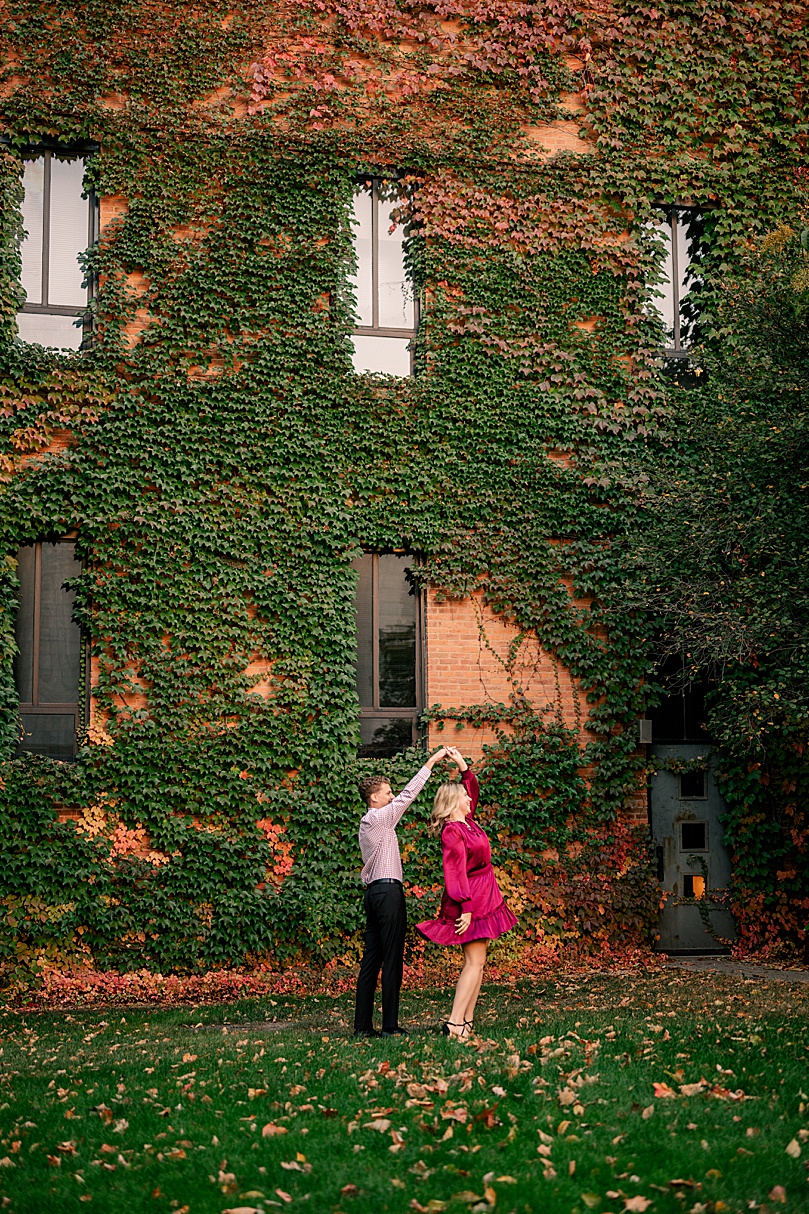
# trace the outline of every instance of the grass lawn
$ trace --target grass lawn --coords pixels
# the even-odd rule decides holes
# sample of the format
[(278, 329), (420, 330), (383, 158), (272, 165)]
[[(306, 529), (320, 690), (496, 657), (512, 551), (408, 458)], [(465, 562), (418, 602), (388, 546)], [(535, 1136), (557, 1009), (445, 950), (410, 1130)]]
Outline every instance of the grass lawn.
[(643, 970), (622, 975), (595, 972), (483, 989), (476, 1042), (463, 1045), (440, 1037), (435, 1026), (449, 1006), (449, 991), (405, 992), (402, 1009), (411, 1037), (361, 1041), (350, 1038), (350, 997), (267, 998), (211, 1007), (95, 1012), (3, 1014), (0, 1099), (0, 1197), (3, 1209), (30, 1214), (79, 1212), (217, 1214), (226, 1210), (298, 1209), (317, 1214), (423, 1211), (572, 1214), (759, 1211), (809, 1211), (809, 1075), (806, 1028), (809, 987), (704, 974)]

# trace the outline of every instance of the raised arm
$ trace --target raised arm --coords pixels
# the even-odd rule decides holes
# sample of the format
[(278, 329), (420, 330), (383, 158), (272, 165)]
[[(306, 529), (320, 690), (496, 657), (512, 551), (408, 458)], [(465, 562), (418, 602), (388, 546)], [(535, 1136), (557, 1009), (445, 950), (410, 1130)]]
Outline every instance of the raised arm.
[(447, 757), (451, 759), (459, 769), (461, 776), (461, 782), (470, 798), (470, 816), (474, 817), (479, 798), (479, 785), (475, 774), (466, 762), (458, 748), (454, 747), (447, 747)]
[(434, 764), (446, 756), (446, 748), (441, 748), (431, 756), (405, 787), (388, 805), (368, 811), (364, 817), (387, 827), (395, 828), (405, 811), (422, 790), (430, 776)]
[(471, 768), (467, 767), (467, 769), (461, 773), (461, 782), (470, 797), (470, 816), (473, 817), (479, 800), (479, 786), (478, 781), (474, 772)]

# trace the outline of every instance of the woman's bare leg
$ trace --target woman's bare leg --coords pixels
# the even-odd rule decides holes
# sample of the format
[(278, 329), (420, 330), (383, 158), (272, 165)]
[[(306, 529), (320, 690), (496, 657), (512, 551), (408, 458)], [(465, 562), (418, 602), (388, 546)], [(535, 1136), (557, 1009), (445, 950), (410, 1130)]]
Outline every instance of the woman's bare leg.
[(473, 991), (470, 996), (464, 1016), (465, 1022), (469, 1031), (471, 1032), (471, 1026), (474, 1019), (474, 1012), (481, 987), (486, 954), (487, 940), (475, 942), (468, 947), (473, 947), (475, 943), (483, 946), (483, 951), (478, 973), (477, 983)]
[(481, 986), (487, 948), (487, 940), (478, 940), (463, 945), (464, 957), (464, 966), (458, 979), (450, 1021), (450, 1035), (459, 1036), (463, 1034), (465, 1020), (471, 1020)]

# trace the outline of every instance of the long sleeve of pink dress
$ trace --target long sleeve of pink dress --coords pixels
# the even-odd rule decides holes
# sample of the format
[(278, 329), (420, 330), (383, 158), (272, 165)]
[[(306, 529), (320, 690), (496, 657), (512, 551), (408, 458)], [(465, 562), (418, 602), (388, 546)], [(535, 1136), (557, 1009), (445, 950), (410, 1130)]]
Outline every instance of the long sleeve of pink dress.
[[(479, 796), (479, 786), (474, 772), (468, 767), (461, 775), (461, 781), (470, 797), (470, 810), (465, 820), (446, 822), (442, 834), (442, 855), (445, 887), (438, 918), (417, 924), (417, 930), (426, 938), (441, 945), (454, 945), (482, 939), (494, 939), (515, 927), (517, 920), (505, 903), (496, 881), (491, 861), (491, 852), (488, 836), (475, 820), (474, 816)], [(471, 913), (472, 919), (469, 927), (462, 936), (455, 933), (456, 920), (464, 913)]]

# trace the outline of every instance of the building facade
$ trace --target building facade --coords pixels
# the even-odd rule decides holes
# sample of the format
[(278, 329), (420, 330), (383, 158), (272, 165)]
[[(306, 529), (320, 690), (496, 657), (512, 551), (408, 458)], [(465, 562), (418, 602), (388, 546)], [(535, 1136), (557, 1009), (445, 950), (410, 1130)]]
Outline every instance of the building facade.
[[(638, 524), (637, 484), (659, 432), (667, 381), (710, 321), (711, 292), (732, 249), (782, 214), (802, 151), (800, 5), (777, 5), (762, 32), (759, 10), (734, 4), (595, 7), (584, 16), (563, 4), (341, 4), (164, 5), (66, 17), (21, 0), (2, 20), (2, 337), (5, 804), (17, 844), (6, 903), (28, 926), (8, 931), (32, 966), (46, 956), (105, 964), (178, 966), (238, 963), (255, 956), (342, 955), (357, 921), (354, 779), (363, 764), (387, 764), (402, 778), (419, 759), (403, 752), (452, 737), (489, 772), (491, 820), (502, 842), (502, 878), (520, 904), (526, 938), (602, 942), (641, 939), (653, 926), (658, 891), (647, 858), (646, 754), (638, 732), (654, 657), (647, 623), (628, 594), (621, 542)], [(431, 900), (440, 881), (436, 857), (416, 828), (408, 834), (409, 878)]]

